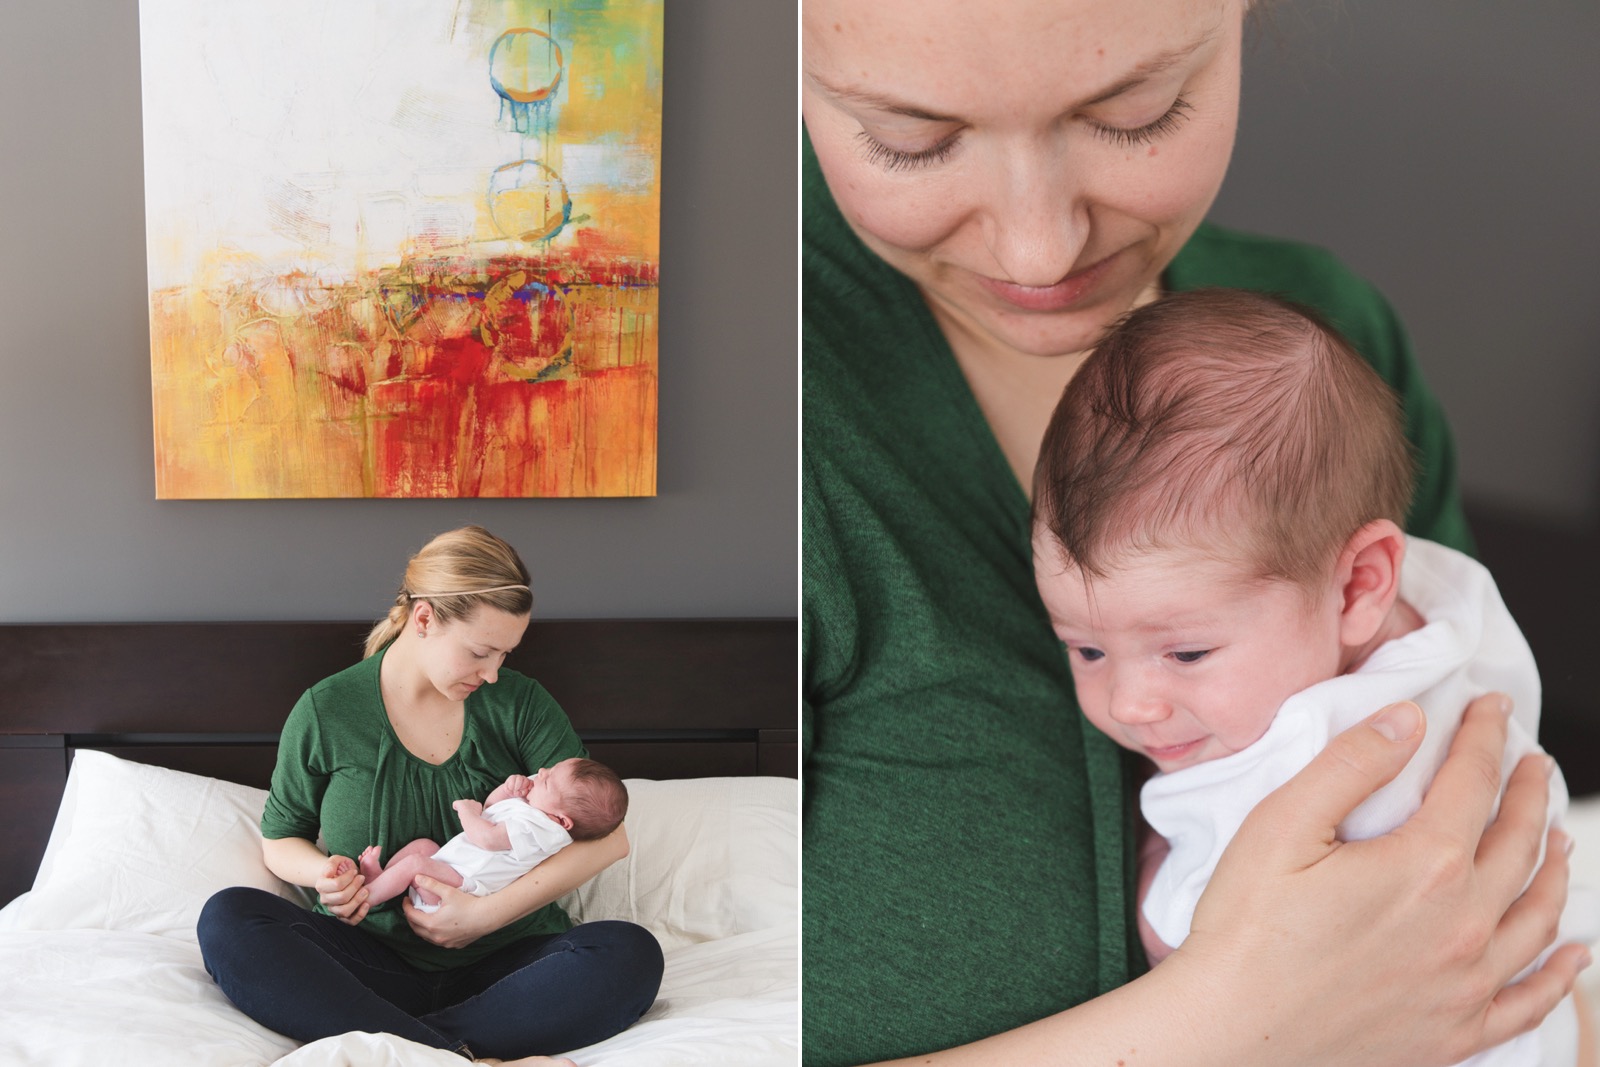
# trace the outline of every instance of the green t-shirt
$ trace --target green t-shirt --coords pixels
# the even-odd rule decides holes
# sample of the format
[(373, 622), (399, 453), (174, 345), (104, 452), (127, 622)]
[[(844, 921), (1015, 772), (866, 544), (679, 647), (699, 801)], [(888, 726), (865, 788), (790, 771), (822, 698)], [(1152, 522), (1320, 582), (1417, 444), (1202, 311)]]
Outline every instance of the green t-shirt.
[[(1133, 917), (1132, 793), (1123, 751), (1087, 724), (1076, 708), (1069, 669), (1033, 587), (1026, 498), (915, 285), (861, 246), (836, 210), (807, 144), (804, 155), (802, 520), (804, 1003), (804, 1060), (815, 1067), (910, 1055), (960, 1044), (1041, 1018), (1127, 982), (1145, 967)], [(1400, 392), (1422, 467), (1409, 529), (1455, 547), (1471, 548), (1457, 494), (1452, 447), (1441, 411), (1421, 381), (1402, 331), (1382, 297), (1323, 251), (1203, 226), (1163, 277), (1169, 290), (1218, 285), (1272, 290), (1321, 310)]]
[[(538, 682), (503, 668), (495, 684), (482, 686), (467, 698), (461, 743), (451, 758), (435, 767), (410, 753), (395, 736), (378, 688), (381, 652), (313, 686), (295, 704), (284, 727), (261, 829), (265, 838), (323, 838), (329, 853), (355, 858), (370, 844), (377, 844), (386, 859), (413, 839), (428, 838), (442, 844), (462, 830), (451, 804), (462, 798), (482, 800), (514, 773), (526, 774), (587, 753), (560, 707)], [(471, 963), (522, 937), (566, 931), (571, 920), (553, 903), (459, 950), (444, 949), (419, 939), (408, 927), (398, 897), (370, 911), (360, 927), (423, 970), (440, 970)]]

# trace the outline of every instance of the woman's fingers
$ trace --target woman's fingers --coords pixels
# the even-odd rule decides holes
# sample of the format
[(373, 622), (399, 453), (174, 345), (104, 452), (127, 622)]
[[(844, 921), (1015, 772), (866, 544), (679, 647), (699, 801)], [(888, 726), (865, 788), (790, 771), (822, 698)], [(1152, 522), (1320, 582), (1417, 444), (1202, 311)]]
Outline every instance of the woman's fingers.
[(320, 901), (332, 915), (352, 924), (359, 922), (366, 914), (368, 894), (365, 888), (365, 880), (355, 863), (347, 857), (331, 855), (322, 877), (316, 885)]
[(1408, 825), (1414, 830), (1438, 833), (1466, 848), (1469, 855), (1475, 853), (1500, 793), (1501, 765), (1505, 749), (1510, 700), (1502, 694), (1489, 693), (1469, 703), (1446, 759), (1429, 787), (1420, 809)]
[(1492, 1045), (1502, 1043), (1537, 1026), (1573, 988), (1578, 973), (1592, 962), (1590, 951), (1582, 945), (1573, 944), (1565, 946), (1552, 955), (1540, 969), (1514, 985), (1504, 988), (1493, 1000), (1486, 1015), (1484, 1028), (1485, 1044)]
[(1568, 892), (1569, 868), (1566, 847), (1569, 840), (1564, 832), (1552, 829), (1549, 834), (1544, 861), (1522, 895), (1506, 909), (1496, 931), (1492, 945), (1493, 963), (1502, 982), (1508, 982), (1555, 941)]
[(1487, 899), (1506, 907), (1522, 892), (1537, 865), (1548, 819), (1550, 777), (1554, 770), (1554, 762), (1545, 754), (1531, 754), (1520, 761), (1509, 778), (1499, 811), (1493, 823), (1484, 830), (1476, 852), (1476, 864)]
[(1414, 703), (1404, 702), (1386, 707), (1359, 725), (1339, 734), (1303, 769), (1259, 804), (1246, 822), (1265, 821), (1270, 825), (1312, 827), (1315, 833), (1296, 832), (1277, 835), (1278, 844), (1304, 853), (1289, 856), (1291, 866), (1303, 866), (1318, 861), (1334, 843), (1336, 829), (1352, 810), (1401, 771), (1419, 746), (1426, 727), (1421, 711)]
[(368, 914), (370, 907), (369, 901), (364, 895), (360, 902), (347, 914), (336, 914), (336, 917), (348, 925), (358, 925)]

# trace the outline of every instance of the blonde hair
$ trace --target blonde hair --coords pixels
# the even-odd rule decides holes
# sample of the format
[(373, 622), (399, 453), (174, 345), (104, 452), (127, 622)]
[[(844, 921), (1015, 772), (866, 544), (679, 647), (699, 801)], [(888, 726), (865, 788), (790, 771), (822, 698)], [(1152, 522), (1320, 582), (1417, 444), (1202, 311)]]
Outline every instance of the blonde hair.
[(1165, 297), (1127, 315), (1105, 336), (1068, 385), (1046, 433), (1035, 478), (1034, 514), (1080, 571), (1100, 577), (1122, 551), (1202, 544), (1224, 553), (1241, 550), (1262, 576), (1310, 586), (1329, 567), (1346, 541), (1365, 523), (1384, 517), (1403, 525), (1412, 495), (1414, 462), (1397, 396), (1345, 339), (1309, 310), (1262, 293), (1204, 288)]
[(436, 617), (446, 624), (470, 617), (479, 607), (489, 607), (517, 616), (529, 615), (533, 603), (528, 571), (515, 550), (506, 542), (481, 527), (473, 524), (437, 535), (409, 560), (401, 587), (387, 615), (372, 628), (366, 641), (364, 657), (375, 655), (404, 631), (413, 603), (422, 599), (430, 604)]

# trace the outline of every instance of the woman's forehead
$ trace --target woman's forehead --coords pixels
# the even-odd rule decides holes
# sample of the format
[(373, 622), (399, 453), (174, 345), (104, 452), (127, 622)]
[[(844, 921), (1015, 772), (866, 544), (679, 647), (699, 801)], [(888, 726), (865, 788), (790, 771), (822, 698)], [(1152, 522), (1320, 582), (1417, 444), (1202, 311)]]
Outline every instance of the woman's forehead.
[(1243, 14), (1242, 0), (990, 0), (977, 11), (971, 3), (952, 0), (806, 0), (804, 69), (807, 78), (827, 91), (865, 103), (940, 114), (959, 114), (967, 108), (1037, 97), (1044, 85), (1065, 104), (1083, 104), (1132, 80), (1154, 76), (1194, 55)]

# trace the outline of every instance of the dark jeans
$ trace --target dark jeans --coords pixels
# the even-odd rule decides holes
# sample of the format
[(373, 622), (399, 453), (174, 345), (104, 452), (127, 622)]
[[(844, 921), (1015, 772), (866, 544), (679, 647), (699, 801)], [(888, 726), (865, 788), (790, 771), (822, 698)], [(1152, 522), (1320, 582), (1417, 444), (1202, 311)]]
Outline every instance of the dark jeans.
[(634, 924), (620, 921), (587, 922), (559, 935), (529, 938), (506, 947), (475, 964), (440, 972), (418, 970), (362, 931), (261, 890), (236, 886), (213, 895), (203, 909), (196, 929), (206, 967), (226, 996), (252, 1019), (295, 1040), (308, 1041), (351, 1031), (388, 1032), (423, 1044), (465, 1054), (503, 1058), (559, 1053), (603, 1040), (634, 1023), (653, 1004), (663, 973), (662, 951), (651, 933)]

